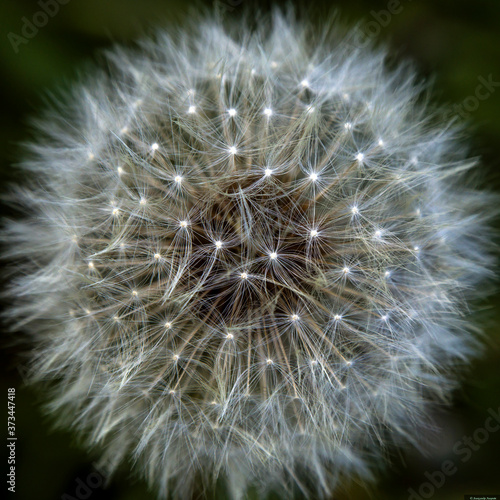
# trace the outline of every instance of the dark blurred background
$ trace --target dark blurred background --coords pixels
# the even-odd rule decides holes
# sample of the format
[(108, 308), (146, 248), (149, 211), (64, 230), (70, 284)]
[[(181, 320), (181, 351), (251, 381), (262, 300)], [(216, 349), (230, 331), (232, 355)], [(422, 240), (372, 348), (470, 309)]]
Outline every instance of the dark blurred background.
[[(480, 99), (475, 90), (482, 80), (500, 82), (500, 0), (399, 0), (347, 0), (326, 2), (308, 1), (302, 10), (311, 23), (319, 23), (332, 8), (338, 7), (342, 21), (353, 25), (363, 20), (365, 33), (390, 46), (398, 59), (410, 58), (415, 62), (422, 78), (434, 78), (434, 98), (439, 103), (456, 105), (452, 110), (470, 123), (472, 154), (482, 156), (484, 186), (500, 191), (500, 85), (492, 85), (486, 97), (483, 89)], [(2, 0), (0, 7), (0, 93), (2, 100), (0, 111), (0, 184), (3, 192), (9, 182), (23, 180), (14, 167), (19, 155), (19, 143), (28, 137), (26, 120), (42, 106), (47, 93), (75, 78), (79, 69), (100, 50), (118, 42), (128, 42), (156, 27), (178, 25), (192, 13), (193, 3), (179, 0), (60, 0), (60, 10), (43, 24), (43, 16), (36, 19), (42, 25), (34, 36), (20, 40), (25, 17), (31, 21), (42, 9), (38, 1)], [(500, 494), (500, 432), (481, 432), (490, 410), (500, 413), (500, 297), (499, 293), (480, 305), (477, 321), (486, 325), (486, 347), (484, 356), (473, 363), (451, 408), (436, 415), (441, 429), (424, 456), (408, 449), (396, 454), (379, 483), (367, 491), (356, 485), (335, 496), (335, 500), (410, 499), (461, 500), (465, 494)], [(99, 482), (92, 464), (96, 456), (83, 451), (70, 433), (53, 430), (49, 419), (40, 412), (41, 395), (23, 386), (23, 362), (11, 348), (2, 351), (2, 394), (7, 395), (7, 387), (16, 387), (17, 449), (17, 487), (15, 495), (8, 492), (4, 482), (0, 491), (20, 500), (71, 500), (77, 498), (128, 500), (154, 498), (140, 479), (132, 478), (126, 470), (113, 479), (107, 488), (78, 489), (79, 480), (96, 486)], [(238, 20), (247, 8), (269, 10), (271, 3), (247, 0), (221, 0), (195, 4), (209, 10), (215, 6), (229, 19)], [(453, 461), (457, 469), (444, 479), (433, 471), (440, 470), (445, 460)], [(227, 498), (221, 487), (214, 498)], [(464, 436), (472, 436), (471, 445), (465, 443)], [(0, 466), (6, 467), (6, 452)]]

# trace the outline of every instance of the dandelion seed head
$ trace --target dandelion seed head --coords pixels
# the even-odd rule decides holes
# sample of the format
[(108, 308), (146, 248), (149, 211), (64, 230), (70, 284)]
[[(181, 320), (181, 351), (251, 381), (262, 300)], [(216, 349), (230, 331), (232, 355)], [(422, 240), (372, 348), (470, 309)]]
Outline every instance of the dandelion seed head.
[(7, 224), (4, 235), (18, 270), (8, 292), (14, 304), (9, 313), (28, 337), (35, 379), (47, 381), (51, 410), (111, 463), (109, 472), (127, 461), (144, 474), (160, 498), (192, 498), (201, 477), (208, 489), (218, 475), (226, 480), (235, 498), (244, 498), (252, 487), (266, 496), (278, 486), (291, 498), (297, 486), (310, 498), (329, 498), (352, 476), (368, 481), (390, 444), (419, 440), (432, 401), (448, 398), (461, 364), (473, 355), (476, 326), (466, 317), (491, 270), (491, 198), (467, 183), (467, 172), (475, 163), (468, 158), (463, 131), (450, 121), (436, 124), (424, 116), (438, 116), (424, 98), (410, 68), (388, 68), (383, 48), (354, 48), (338, 34), (309, 36), (307, 25), (279, 13), (250, 32), (244, 25), (225, 29), (219, 20), (198, 18), (191, 27), (171, 37), (167, 32), (133, 50), (114, 50), (105, 71), (90, 74), (58, 108), (39, 121), (40, 135), (23, 162), (25, 173), (35, 177), (22, 200), (27, 218)]

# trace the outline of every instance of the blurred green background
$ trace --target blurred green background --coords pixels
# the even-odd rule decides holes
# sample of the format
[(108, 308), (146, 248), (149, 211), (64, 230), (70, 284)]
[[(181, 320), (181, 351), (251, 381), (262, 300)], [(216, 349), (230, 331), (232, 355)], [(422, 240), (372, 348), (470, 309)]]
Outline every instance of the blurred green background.
[[(376, 39), (389, 45), (398, 58), (414, 60), (422, 78), (434, 77), (434, 99), (441, 103), (459, 104), (471, 126), (472, 155), (481, 155), (484, 170), (483, 185), (500, 191), (500, 86), (494, 87), (485, 100), (475, 100), (476, 90), (481, 78), (500, 83), (500, 0), (401, 0), (397, 13), (387, 15), (391, 1), (346, 0), (325, 2), (309, 1), (302, 10), (311, 23), (320, 23), (329, 9), (338, 7), (343, 21), (351, 25), (364, 20), (367, 32), (377, 35)], [(177, 25), (193, 12), (193, 3), (179, 0), (68, 0), (27, 43), (20, 43), (15, 50), (25, 17), (31, 20), (41, 8), (37, 1), (2, 0), (0, 7), (0, 93), (2, 100), (0, 127), (0, 162), (2, 190), (12, 181), (22, 181), (20, 174), (11, 166), (17, 162), (20, 142), (28, 137), (26, 122), (42, 105), (47, 92), (75, 78), (79, 69), (100, 50), (118, 42), (131, 41), (154, 27)], [(430, 482), (424, 473), (439, 470), (444, 460), (451, 459), (459, 468), (439, 487), (423, 487), (419, 497), (440, 500), (461, 500), (464, 494), (500, 493), (500, 431), (491, 433), (465, 463), (453, 450), (454, 445), (483, 425), (491, 408), (500, 413), (500, 298), (498, 294), (482, 304), (476, 320), (486, 325), (486, 347), (484, 356), (474, 362), (465, 376), (464, 385), (456, 394), (453, 407), (436, 415), (441, 430), (424, 457), (408, 449), (396, 454), (379, 483), (367, 491), (356, 485), (335, 496), (335, 500), (408, 499), (412, 487), (417, 493), (423, 482)], [(9, 386), (17, 389), (16, 409), (17, 425), (17, 491), (10, 497), (22, 500), (53, 500), (77, 498), (78, 479), (86, 481), (94, 470), (92, 464), (95, 457), (82, 450), (71, 434), (52, 430), (50, 421), (40, 412), (40, 394), (23, 386), (22, 361), (8, 348), (2, 351), (2, 394)], [(125, 469), (105, 488), (91, 489), (90, 499), (131, 500), (153, 498), (139, 478), (132, 478)], [(239, 20), (246, 8), (268, 10), (271, 3), (246, 0), (220, 0), (218, 7), (228, 19)], [(215, 2), (198, 2), (197, 6), (211, 10)], [(226, 498), (221, 488), (213, 498)], [(4, 468), (7, 454), (1, 461)]]

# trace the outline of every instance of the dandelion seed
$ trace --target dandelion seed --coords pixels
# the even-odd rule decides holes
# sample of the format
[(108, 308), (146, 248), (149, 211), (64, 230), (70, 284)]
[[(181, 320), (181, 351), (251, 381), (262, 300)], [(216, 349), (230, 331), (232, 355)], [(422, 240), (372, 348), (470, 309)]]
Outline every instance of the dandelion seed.
[(238, 153), (238, 149), (234, 146), (231, 146), (228, 150), (231, 155), (236, 155)]
[(218, 249), (222, 248), (223, 244), (222, 241), (219, 240), (215, 242), (215, 245), (217, 249)]
[(308, 88), (310, 85), (308, 80), (305, 79), (301, 81), (301, 86), (305, 88)]
[(159, 145), (158, 143), (154, 143), (151, 145), (151, 149), (154, 151), (157, 151), (159, 149)]
[(351, 211), (353, 215), (357, 215), (359, 214), (359, 210), (357, 206), (353, 206), (351, 209)]
[(188, 221), (184, 220), (181, 220), (179, 224), (181, 228), (186, 228), (188, 225)]
[(192, 105), (190, 107), (189, 105), (188, 112), (189, 114), (193, 114), (196, 113), (196, 106)]
[(297, 314), (293, 314), (291, 317), (291, 320), (294, 322), (299, 320), (299, 316)]
[(266, 177), (270, 177), (272, 174), (273, 172), (274, 171), (268, 168), (266, 168), (264, 172), (264, 176)]
[(172, 323), (167, 321), (164, 326), (165, 326), (165, 327), (167, 330), (172, 328)]
[(237, 112), (236, 109), (232, 108), (228, 110), (228, 114), (232, 117), (236, 116)]
[(310, 236), (313, 238), (317, 236), (318, 236), (319, 233), (318, 232), (316, 229), (314, 229), (310, 231)]
[(275, 252), (271, 252), (269, 255), (271, 260), (276, 260), (278, 256), (279, 255)]
[(356, 160), (360, 163), (362, 163), (364, 159), (364, 154), (362, 153), (358, 153), (356, 156)]
[(117, 167), (117, 172), (120, 177), (124, 172), (124, 169), (121, 167)]
[(273, 110), (270, 108), (265, 108), (264, 110), (264, 114), (269, 117), (273, 114)]
[(154, 255), (154, 259), (156, 260), (160, 260), (161, 259), (161, 255), (159, 253), (155, 253)]
[(177, 184), (181, 184), (183, 180), (183, 177), (179, 175), (175, 176), (174, 180)]
[(318, 174), (313, 172), (309, 175), (309, 179), (313, 182), (317, 181), (318, 177)]
[(240, 274), (240, 278), (244, 280), (248, 279), (248, 274), (245, 272), (244, 272)]
[(347, 130), (351, 130), (352, 128), (352, 123), (348, 122), (344, 124), (344, 128)]

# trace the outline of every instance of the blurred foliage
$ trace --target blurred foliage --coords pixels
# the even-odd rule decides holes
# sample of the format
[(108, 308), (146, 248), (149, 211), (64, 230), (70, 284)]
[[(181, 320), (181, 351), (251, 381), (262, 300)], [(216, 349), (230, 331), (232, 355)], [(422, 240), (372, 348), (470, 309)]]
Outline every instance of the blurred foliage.
[[(212, 10), (213, 2), (185, 2), (178, 0), (70, 0), (25, 44), (20, 44), (16, 53), (11, 42), (13, 33), (20, 35), (24, 17), (31, 19), (40, 8), (39, 2), (23, 0), (3, 0), (0, 6), (0, 94), (3, 98), (0, 126), (0, 171), (3, 187), (10, 181), (23, 181), (15, 168), (20, 142), (29, 138), (27, 120), (42, 106), (47, 93), (74, 79), (96, 52), (117, 42), (132, 41), (152, 28), (176, 26), (199, 9)], [(500, 298), (498, 294), (482, 305), (476, 321), (486, 325), (486, 353), (473, 364), (455, 398), (453, 407), (437, 415), (441, 429), (424, 456), (410, 450), (396, 454), (381, 481), (367, 491), (356, 485), (335, 496), (335, 500), (398, 499), (409, 499), (408, 488), (418, 489), (422, 482), (428, 481), (424, 473), (438, 470), (445, 459), (452, 459), (459, 468), (432, 497), (436, 500), (459, 500), (467, 493), (500, 493), (499, 468), (500, 431), (495, 433), (463, 464), (452, 450), (454, 444), (483, 425), (490, 407), (498, 411), (500, 404), (499, 377), (500, 355)], [(461, 103), (474, 94), (480, 76), (500, 83), (500, 2), (496, 0), (401, 0), (398, 13), (391, 14), (386, 26), (378, 25), (378, 40), (389, 45), (398, 58), (414, 60), (421, 76), (434, 78), (434, 99), (440, 103)], [(51, 429), (51, 420), (41, 415), (40, 397), (35, 391), (23, 387), (19, 368), (22, 362), (11, 349), (4, 349), (2, 358), (4, 369), (2, 388), (4, 395), (7, 387), (19, 388), (16, 404), (18, 445), (17, 498), (21, 500), (59, 500), (64, 493), (75, 496), (76, 478), (85, 480), (93, 470), (92, 457), (81, 449), (69, 433)], [(467, 117), (471, 128), (471, 154), (482, 156), (484, 185), (499, 191), (500, 86)], [(360, 0), (328, 1), (306, 2), (300, 11), (312, 23), (318, 23), (337, 7), (342, 21), (353, 25), (361, 21), (374, 24), (380, 10), (388, 10), (389, 0)], [(131, 500), (153, 498), (140, 480), (130, 478), (125, 469), (106, 489), (98, 488), (92, 491), (91, 500)], [(227, 18), (239, 19), (247, 7), (269, 11), (270, 2), (243, 0), (220, 0), (217, 4)], [(227, 498), (221, 487), (215, 495), (217, 499)]]

